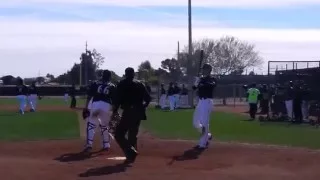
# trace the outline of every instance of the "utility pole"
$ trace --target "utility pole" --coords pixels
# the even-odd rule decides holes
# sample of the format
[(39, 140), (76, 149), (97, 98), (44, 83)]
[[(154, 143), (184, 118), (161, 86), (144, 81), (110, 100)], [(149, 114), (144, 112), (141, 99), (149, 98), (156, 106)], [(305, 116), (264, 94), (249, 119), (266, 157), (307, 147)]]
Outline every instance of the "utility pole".
[(85, 84), (83, 85), (87, 85), (88, 83), (88, 66), (87, 62), (88, 64), (88, 59), (87, 58), (89, 57), (88, 50), (88, 44), (86, 40), (85, 49), (85, 58), (86, 58), (84, 62), (84, 71), (85, 75), (84, 73), (85, 77)]
[(178, 45), (177, 50), (177, 59), (179, 62), (180, 56), (180, 44), (178, 40), (178, 44), (176, 45)]
[(81, 88), (82, 84), (82, 55), (81, 53), (80, 60), (80, 69), (79, 73), (80, 71), (79, 78), (79, 85)]
[(86, 54), (88, 50), (88, 44), (86, 40), (85, 49)]
[[(188, 62), (187, 71), (187, 75), (189, 82), (190, 89), (192, 89), (193, 79), (192, 70), (192, 54), (193, 50), (192, 43), (192, 4), (191, 0), (188, 0)], [(193, 99), (193, 91), (188, 91), (192, 93), (189, 94), (189, 104), (192, 108), (194, 106)]]

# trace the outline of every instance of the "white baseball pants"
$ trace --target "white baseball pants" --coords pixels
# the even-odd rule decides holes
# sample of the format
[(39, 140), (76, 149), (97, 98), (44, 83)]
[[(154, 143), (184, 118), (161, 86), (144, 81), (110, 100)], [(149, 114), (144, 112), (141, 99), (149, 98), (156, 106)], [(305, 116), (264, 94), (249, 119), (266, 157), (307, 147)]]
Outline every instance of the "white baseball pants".
[(168, 96), (169, 99), (170, 109), (172, 112), (175, 108), (175, 97), (173, 94), (172, 96)]
[(160, 97), (159, 104), (161, 108), (161, 109), (165, 109), (166, 105), (166, 95), (164, 94), (163, 93)]
[(21, 113), (24, 113), (27, 103), (27, 96), (25, 95), (18, 95), (17, 98), (19, 105), (19, 109)]
[(108, 131), (108, 127), (111, 117), (111, 108), (112, 106), (110, 104), (103, 101), (96, 101), (98, 102), (93, 102), (89, 108), (88, 106), (88, 110), (90, 107), (90, 115), (87, 120), (87, 142), (86, 147), (92, 147), (95, 133), (95, 129), (99, 124), (100, 128), (103, 148), (110, 148), (110, 136)]
[(30, 94), (28, 97), (29, 104), (31, 108), (31, 109), (36, 110), (37, 104), (37, 94)]
[(293, 100), (286, 100), (285, 102), (287, 113), (287, 115), (291, 121), (293, 118)]
[[(202, 133), (201, 138), (200, 136), (199, 144), (197, 144), (201, 147), (205, 147), (209, 139), (210, 134), (209, 127), (210, 115), (212, 111), (213, 107), (213, 99), (199, 99), (199, 101), (194, 112), (193, 120), (193, 124), (196, 129)], [(202, 128), (204, 128), (204, 132), (202, 132)]]

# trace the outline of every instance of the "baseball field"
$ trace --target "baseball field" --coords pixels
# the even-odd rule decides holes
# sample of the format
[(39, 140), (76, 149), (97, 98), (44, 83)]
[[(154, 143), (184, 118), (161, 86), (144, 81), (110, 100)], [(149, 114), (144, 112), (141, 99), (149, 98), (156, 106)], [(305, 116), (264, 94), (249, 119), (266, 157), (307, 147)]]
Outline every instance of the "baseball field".
[[(126, 179), (146, 180), (157, 179), (177, 179), (192, 180), (196, 179), (243, 180), (253, 179), (266, 180), (278, 180), (283, 179), (298, 180), (318, 180), (320, 164), (320, 140), (320, 129), (308, 126), (299, 126), (282, 123), (263, 123), (247, 121), (247, 106), (225, 107), (214, 107), (210, 128), (214, 136), (209, 149), (197, 154), (190, 150), (196, 144), (196, 140), (199, 136), (192, 126), (192, 110), (181, 110), (174, 112), (166, 112), (150, 108), (148, 112), (148, 120), (143, 122), (139, 136), (139, 144), (138, 149), (140, 153), (135, 164), (130, 167), (123, 166), (117, 158), (123, 156), (116, 143), (113, 142), (111, 151), (107, 153), (96, 153), (89, 157), (83, 157), (76, 154), (82, 150), (84, 144), (85, 128), (84, 122), (81, 118), (81, 110), (71, 110), (63, 100), (58, 98), (45, 98), (39, 102), (37, 113), (27, 113), (22, 116), (17, 113), (17, 102), (13, 99), (0, 99), (0, 180), (30, 180), (85, 179), (115, 179), (119, 180)], [(100, 149), (99, 137), (100, 133), (97, 132), (95, 150)]]

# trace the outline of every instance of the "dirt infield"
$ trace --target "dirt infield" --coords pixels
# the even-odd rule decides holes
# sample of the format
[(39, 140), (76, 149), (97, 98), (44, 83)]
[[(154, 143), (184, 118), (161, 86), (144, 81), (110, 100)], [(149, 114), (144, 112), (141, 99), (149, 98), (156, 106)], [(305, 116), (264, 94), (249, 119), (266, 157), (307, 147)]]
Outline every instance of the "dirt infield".
[[(250, 179), (269, 180), (269, 179), (276, 180), (285, 179), (296, 180), (300, 179), (309, 180), (315, 180), (319, 179), (320, 174), (319, 170), (320, 152), (298, 149), (235, 144), (221, 143), (214, 143), (211, 148), (200, 154), (190, 151), (185, 151), (192, 147), (195, 143), (187, 141), (171, 141), (161, 140), (142, 134), (140, 140), (138, 149), (140, 153), (135, 164), (131, 167), (127, 167), (120, 165), (121, 161), (109, 160), (108, 157), (121, 156), (121, 152), (117, 146), (113, 142), (113, 149), (107, 154), (102, 154), (96, 153), (90, 158), (85, 158), (71, 153), (77, 153), (82, 147), (84, 141), (80, 140), (35, 142), (0, 142), (0, 168), (1, 180), (36, 180), (79, 179), (115, 179), (119, 180), (126, 179), (146, 180), (155, 179), (176, 179), (193, 180), (197, 178), (204, 180), (208, 179), (227, 180), (246, 180)], [(69, 109), (56, 107), (44, 106), (39, 110), (57, 110), (70, 111)], [(233, 111), (241, 113), (247, 109), (230, 109), (217, 107), (216, 110)], [(15, 110), (15, 107), (0, 107), (7, 110)]]

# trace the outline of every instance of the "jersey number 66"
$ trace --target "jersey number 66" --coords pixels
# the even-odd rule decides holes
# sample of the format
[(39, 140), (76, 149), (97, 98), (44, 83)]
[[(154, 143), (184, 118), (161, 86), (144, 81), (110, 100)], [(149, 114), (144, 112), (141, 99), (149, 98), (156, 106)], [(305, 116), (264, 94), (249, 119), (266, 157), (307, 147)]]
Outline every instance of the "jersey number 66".
[(101, 94), (107, 94), (105, 95), (109, 94), (109, 91), (108, 86), (106, 86), (100, 85), (97, 90), (98, 93)]

